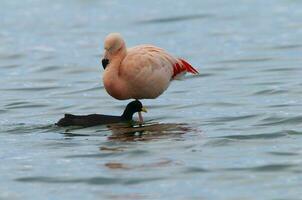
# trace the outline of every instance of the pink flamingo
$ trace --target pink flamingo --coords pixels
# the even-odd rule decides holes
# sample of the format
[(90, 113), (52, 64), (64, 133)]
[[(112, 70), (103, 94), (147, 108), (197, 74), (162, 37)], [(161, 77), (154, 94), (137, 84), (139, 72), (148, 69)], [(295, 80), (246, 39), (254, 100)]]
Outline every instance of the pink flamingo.
[[(105, 38), (104, 45), (105, 54), (102, 60), (102, 64), (105, 70), (103, 76), (103, 81), (106, 91), (113, 97), (120, 100), (133, 99), (154, 99), (163, 93), (168, 87), (171, 81), (175, 79), (179, 79), (181, 77), (187, 72), (198, 74), (198, 71), (192, 67), (189, 63), (182, 59), (174, 57), (163, 49), (152, 45), (141, 45), (129, 48), (127, 50), (125, 42), (119, 33), (111, 33)], [(139, 111), (139, 118), (142, 123), (142, 115)]]

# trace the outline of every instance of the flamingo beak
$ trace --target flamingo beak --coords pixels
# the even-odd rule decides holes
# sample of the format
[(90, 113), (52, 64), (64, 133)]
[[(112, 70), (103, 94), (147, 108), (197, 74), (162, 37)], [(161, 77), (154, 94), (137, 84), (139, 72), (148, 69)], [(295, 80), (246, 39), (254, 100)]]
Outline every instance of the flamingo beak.
[(102, 65), (104, 69), (104, 71), (109, 63), (109, 59), (105, 58), (103, 58), (102, 61)]

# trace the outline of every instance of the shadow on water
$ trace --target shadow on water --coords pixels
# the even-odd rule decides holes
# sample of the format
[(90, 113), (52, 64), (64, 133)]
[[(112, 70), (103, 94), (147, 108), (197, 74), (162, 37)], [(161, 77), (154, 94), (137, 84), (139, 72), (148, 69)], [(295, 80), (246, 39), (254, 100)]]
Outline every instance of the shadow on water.
[[(97, 129), (96, 133), (104, 132), (110, 130), (112, 135), (109, 135), (107, 139), (111, 141), (148, 141), (158, 139), (171, 138), (178, 137), (186, 133), (195, 130), (187, 124), (181, 123), (146, 123), (143, 125), (117, 124), (106, 125), (108, 129)], [(66, 129), (66, 131), (61, 133), (68, 137), (84, 136), (88, 136), (90, 135), (87, 130), (90, 129), (96, 130), (96, 127), (84, 128), (79, 127), (75, 127), (72, 129)], [(105, 126), (97, 126), (98, 128)], [(95, 135), (95, 132), (92, 134)]]
[(164, 159), (155, 162), (140, 164), (129, 164), (118, 162), (108, 162), (104, 164), (105, 167), (112, 170), (137, 170), (144, 169), (142, 170), (151, 169), (164, 167), (168, 167), (172, 165), (181, 165), (181, 163), (176, 162), (170, 159)]

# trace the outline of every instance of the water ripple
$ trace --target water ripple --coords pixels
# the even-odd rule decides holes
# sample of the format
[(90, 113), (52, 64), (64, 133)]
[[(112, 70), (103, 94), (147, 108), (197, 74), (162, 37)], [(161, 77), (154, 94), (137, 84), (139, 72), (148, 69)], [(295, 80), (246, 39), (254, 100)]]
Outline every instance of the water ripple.
[(302, 122), (302, 116), (296, 116), (283, 119), (285, 118), (281, 118), (274, 120), (271, 121), (273, 122), (263, 123), (258, 124), (255, 126), (262, 126), (279, 125), (300, 125)]
[(281, 94), (288, 93), (288, 92), (287, 90), (277, 89), (268, 89), (264, 90), (261, 90), (256, 92), (252, 94), (253, 96), (256, 95), (268, 95)]
[(257, 114), (253, 114), (255, 115), (247, 115), (235, 116), (219, 117), (214, 118), (211, 120), (207, 122), (227, 122), (236, 121), (249, 119), (254, 118), (260, 116)]
[(271, 139), (283, 137), (288, 135), (287, 134), (282, 132), (278, 132), (276, 133), (272, 133), (258, 134), (242, 135), (232, 135), (217, 137), (218, 138), (222, 138), (236, 140), (251, 140), (262, 139), (260, 140), (267, 139)]
[(249, 58), (235, 59), (225, 60), (213, 62), (214, 63), (225, 63), (223, 64), (230, 63), (228, 64), (237, 63), (250, 63), (259, 62), (263, 63), (261, 62), (266, 62), (274, 60), (276, 58), (267, 57), (263, 57), (265, 58)]
[(281, 67), (275, 67), (277, 68), (264, 69), (260, 71), (265, 72), (297, 72), (301, 71), (301, 68), (295, 67), (283, 67), (279, 68)]
[(287, 45), (276, 45), (268, 48), (266, 49), (277, 50), (285, 50), (294, 49), (298, 49), (302, 48), (302, 45), (300, 44), (289, 44)]
[(210, 170), (200, 167), (187, 167), (183, 172), (183, 173), (188, 174), (194, 173), (192, 174), (197, 173), (206, 173), (210, 172)]
[(297, 167), (297, 165), (291, 164), (269, 164), (260, 166), (252, 167), (242, 167), (226, 168), (222, 170), (229, 171), (241, 171), (258, 172), (276, 172), (287, 171), (292, 168)]
[(145, 170), (151, 168), (167, 167), (173, 165), (173, 164), (178, 165), (180, 164), (172, 161), (173, 160), (168, 159), (164, 159), (156, 162), (141, 164), (126, 164), (119, 162), (108, 162), (104, 164), (104, 166), (110, 169), (115, 170), (137, 170), (141, 169)]
[(10, 69), (14, 69), (20, 66), (19, 64), (3, 64), (1, 65), (0, 66), (1, 68)]
[(2, 88), (2, 90), (7, 91), (42, 91), (49, 90), (58, 89), (62, 87), (60, 86), (41, 86), (39, 87), (26, 87), (10, 88)]
[(278, 156), (282, 156), (286, 157), (291, 156), (299, 156), (300, 154), (299, 153), (291, 152), (270, 152), (267, 154)]
[(82, 158), (80, 159), (84, 158), (86, 159), (89, 158), (100, 158), (111, 157), (119, 155), (126, 155), (129, 153), (119, 152), (105, 152), (107, 153), (102, 153), (86, 154), (77, 154), (73, 155), (65, 156), (65, 158)]
[(118, 178), (102, 177), (82, 178), (59, 177), (36, 176), (32, 176), (34, 177), (23, 177), (15, 179), (15, 181), (29, 183), (41, 183), (66, 184), (72, 183), (74, 184), (78, 184), (82, 183), (92, 185), (116, 185), (114, 184), (123, 185), (133, 185), (140, 184), (146, 182), (152, 182), (164, 179), (160, 177), (144, 178)]
[(5, 104), (5, 108), (9, 109), (13, 109), (28, 108), (37, 108), (46, 107), (49, 105), (36, 103), (28, 102), (13, 102), (15, 103), (10, 103), (6, 105)]
[(211, 140), (204, 144), (206, 145), (203, 146), (219, 147), (230, 146), (234, 144), (234, 140), (232, 139), (227, 138), (223, 137), (217, 137)]
[(22, 53), (13, 53), (9, 54), (0, 54), (0, 59), (15, 60), (20, 58), (24, 58), (26, 56)]
[(0, 109), (0, 114), (2, 114), (8, 112), (8, 110), (2, 109)]
[(56, 71), (62, 69), (62, 66), (54, 65), (51, 65), (47, 66), (40, 67), (35, 71), (38, 72), (49, 72)]
[(64, 95), (75, 94), (81, 94), (87, 92), (96, 91), (100, 91), (105, 88), (103, 87), (105, 86), (98, 85), (96, 86), (94, 86), (89, 88), (81, 89), (69, 92), (65, 92), (61, 94), (63, 95), (64, 93)]
[(161, 23), (165, 23), (178, 22), (191, 20), (200, 19), (210, 18), (214, 16), (215, 15), (209, 14), (193, 14), (193, 15), (175, 16), (173, 17), (159, 18), (144, 20), (139, 21), (138, 23), (141, 24), (146, 24)]

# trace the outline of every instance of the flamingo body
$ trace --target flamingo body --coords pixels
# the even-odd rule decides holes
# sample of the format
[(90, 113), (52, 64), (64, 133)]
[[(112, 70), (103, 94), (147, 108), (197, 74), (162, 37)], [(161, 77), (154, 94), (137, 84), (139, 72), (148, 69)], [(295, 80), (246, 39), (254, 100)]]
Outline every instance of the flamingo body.
[(108, 60), (108, 64), (105, 68), (103, 79), (104, 86), (107, 92), (113, 97), (120, 100), (131, 99), (154, 99), (163, 93), (168, 87), (171, 81), (188, 72), (195, 74), (199, 73), (190, 64), (183, 60), (174, 57), (163, 49), (152, 45), (141, 45), (126, 49), (125, 43), (120, 34), (112, 33), (106, 37), (104, 46), (105, 50), (104, 59)]

